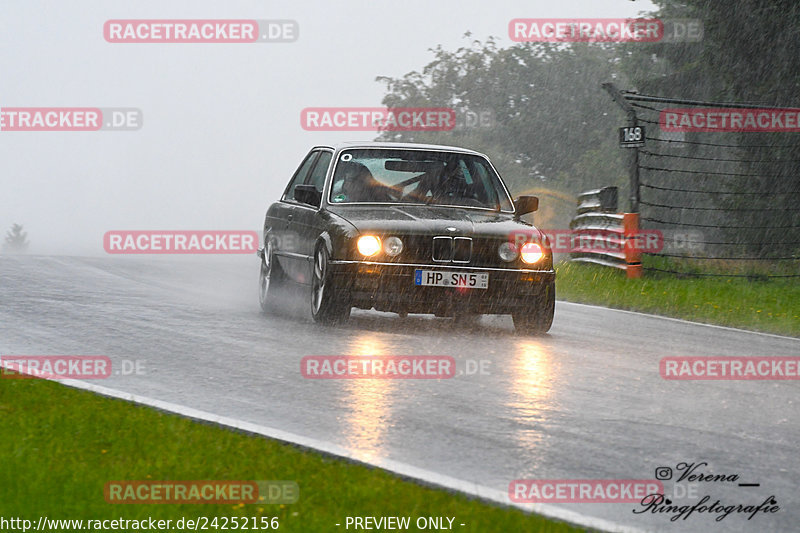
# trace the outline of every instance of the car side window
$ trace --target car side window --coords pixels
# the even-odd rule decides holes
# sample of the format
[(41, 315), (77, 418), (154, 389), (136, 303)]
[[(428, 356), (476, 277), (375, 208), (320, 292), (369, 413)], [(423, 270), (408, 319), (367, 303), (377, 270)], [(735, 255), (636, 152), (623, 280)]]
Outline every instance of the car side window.
[(332, 156), (332, 152), (322, 151), (311, 173), (307, 183), (314, 185), (318, 192), (322, 192), (326, 175)]
[(310, 153), (303, 162), (292, 178), (282, 198), (285, 201), (296, 201), (294, 195), (294, 190), (296, 185), (305, 183), (305, 179), (314, 163), (321, 151), (317, 150)]

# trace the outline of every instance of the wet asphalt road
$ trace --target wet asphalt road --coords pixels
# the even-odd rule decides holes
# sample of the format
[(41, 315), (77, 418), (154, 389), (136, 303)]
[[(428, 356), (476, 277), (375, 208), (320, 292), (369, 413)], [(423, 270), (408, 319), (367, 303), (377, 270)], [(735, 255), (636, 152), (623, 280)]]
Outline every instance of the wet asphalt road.
[[(665, 514), (633, 514), (634, 503), (559, 504), (566, 509), (650, 531), (797, 531), (800, 523), (800, 487), (798, 381), (666, 381), (659, 376), (659, 360), (666, 356), (791, 356), (800, 355), (800, 341), (559, 302), (552, 332), (540, 338), (515, 336), (510, 317), (484, 317), (475, 327), (459, 327), (448, 319), (358, 311), (345, 327), (319, 328), (308, 317), (305, 297), (286, 304), (286, 317), (266, 317), (259, 312), (256, 292), (257, 260), (254, 256), (195, 258), (155, 257), (136, 258), (0, 257), (0, 355), (104, 354), (119, 368), (122, 360), (142, 360), (144, 375), (110, 376), (101, 385), (280, 429), (342, 446), (364, 461), (390, 459), (505, 492), (513, 479), (653, 479), (656, 467), (705, 461), (704, 472), (738, 474), (741, 482), (761, 483), (759, 487), (740, 487), (735, 483), (679, 483), (678, 491), (690, 490), (690, 497), (676, 498), (677, 504), (693, 504), (706, 494), (727, 504), (757, 504), (774, 494), (781, 511), (751, 519), (735, 514), (715, 523), (714, 516), (696, 515), (672, 523)], [(300, 359), (307, 355), (451, 355), (461, 374), (446, 380), (305, 380), (300, 374)], [(463, 370), (481, 367), (487, 372), (465, 375)], [(667, 493), (677, 489), (667, 480)]]

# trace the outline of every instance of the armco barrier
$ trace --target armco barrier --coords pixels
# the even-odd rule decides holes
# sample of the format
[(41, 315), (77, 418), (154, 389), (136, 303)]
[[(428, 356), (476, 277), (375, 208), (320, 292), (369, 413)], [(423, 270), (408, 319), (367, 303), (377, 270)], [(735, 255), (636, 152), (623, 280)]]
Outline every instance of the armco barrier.
[(578, 197), (577, 213), (570, 223), (573, 241), (571, 261), (593, 263), (625, 270), (628, 278), (637, 278), (642, 276), (641, 250), (636, 241), (639, 229), (638, 222), (638, 213), (617, 213), (618, 193), (616, 187), (605, 187), (581, 193)]

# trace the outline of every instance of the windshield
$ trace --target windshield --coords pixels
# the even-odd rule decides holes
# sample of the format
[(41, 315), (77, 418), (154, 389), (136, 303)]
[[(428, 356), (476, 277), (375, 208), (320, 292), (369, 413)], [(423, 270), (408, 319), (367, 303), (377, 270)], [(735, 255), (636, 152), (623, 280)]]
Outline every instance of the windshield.
[(498, 176), (485, 158), (473, 155), (447, 152), (412, 150), (354, 149), (341, 152), (338, 159), (328, 200), (335, 204), (370, 202), (383, 203), (427, 204), (484, 208), (496, 210), (512, 211), (511, 201)]

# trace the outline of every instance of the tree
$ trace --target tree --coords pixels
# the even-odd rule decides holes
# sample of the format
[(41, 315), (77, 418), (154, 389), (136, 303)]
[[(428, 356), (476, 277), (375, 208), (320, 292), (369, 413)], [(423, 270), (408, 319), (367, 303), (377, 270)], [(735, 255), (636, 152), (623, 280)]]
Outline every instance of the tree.
[(23, 226), (15, 223), (7, 233), (3, 247), (3, 252), (18, 253), (23, 253), (27, 250), (29, 243), (27, 240), (27, 233), (23, 231)]
[[(783, 106), (796, 99), (800, 85), (800, 6), (795, 0), (737, 0), (733, 2), (720, 2), (716, 0), (653, 0), (660, 8), (654, 15), (664, 20), (686, 18), (698, 19), (703, 22), (704, 32), (702, 41), (697, 43), (635, 43), (626, 47), (630, 54), (625, 66), (634, 83), (644, 92), (658, 91), (667, 96), (680, 94), (685, 98), (727, 101), (757, 102), (767, 105)], [(662, 70), (665, 62), (669, 71)]]
[[(794, 0), (737, 0), (733, 3), (714, 0), (654, 0), (660, 9), (653, 15), (663, 20), (692, 18), (702, 21), (704, 29), (702, 41), (697, 43), (638, 43), (625, 46), (623, 66), (634, 86), (643, 93), (696, 100), (751, 103), (757, 106), (800, 107), (800, 4)], [(670, 181), (659, 185), (697, 189), (705, 181), (712, 182), (718, 190), (736, 190), (740, 196), (722, 195), (716, 199), (716, 205), (723, 210), (716, 219), (721, 227), (730, 227), (727, 241), (758, 243), (753, 246), (730, 250), (731, 255), (787, 256), (796, 250), (795, 242), (800, 241), (800, 212), (797, 204), (800, 197), (800, 135), (796, 133), (751, 133), (695, 134), (689, 138), (700, 143), (731, 144), (740, 147), (734, 150), (698, 144), (689, 147), (684, 154), (695, 158), (692, 170), (708, 171), (700, 162), (703, 158), (716, 166), (713, 171), (727, 175), (722, 178), (670, 173), (663, 178)], [(695, 211), (695, 215), (683, 213), (683, 221), (692, 221), (702, 215), (707, 225), (713, 216), (708, 212)], [(697, 198), (698, 203), (707, 202), (705, 198)]]
[[(494, 117), (492, 127), (466, 127), (448, 132), (382, 132), (380, 140), (463, 145), (489, 154), (514, 192), (543, 186), (577, 194), (586, 188), (617, 184), (625, 181), (623, 155), (615, 144), (616, 130), (624, 116), (609, 100), (599, 83), (612, 79), (624, 83), (614, 46), (595, 43), (585, 44), (522, 43), (501, 50), (490, 37), (486, 42), (476, 41), (453, 52), (445, 50), (440, 46), (433, 50), (434, 59), (419, 72), (413, 71), (400, 78), (378, 77), (378, 81), (385, 83), (388, 91), (382, 102), (388, 107), (451, 107), (459, 118), (469, 112), (491, 111)], [(600, 164), (594, 165), (590, 154), (607, 145), (609, 149)]]

